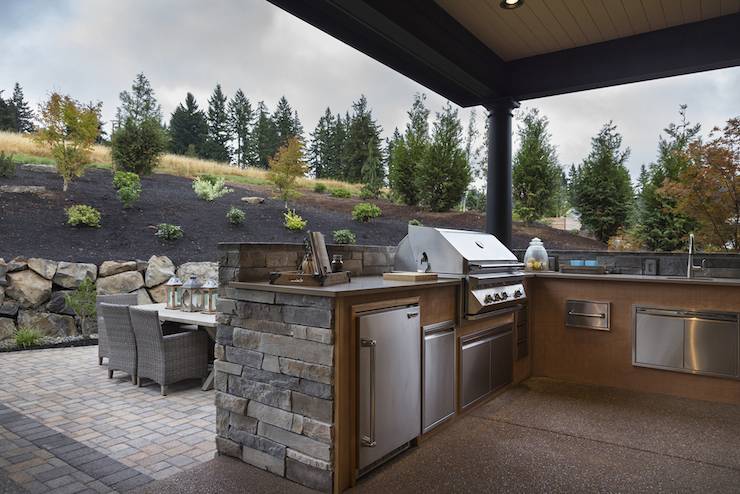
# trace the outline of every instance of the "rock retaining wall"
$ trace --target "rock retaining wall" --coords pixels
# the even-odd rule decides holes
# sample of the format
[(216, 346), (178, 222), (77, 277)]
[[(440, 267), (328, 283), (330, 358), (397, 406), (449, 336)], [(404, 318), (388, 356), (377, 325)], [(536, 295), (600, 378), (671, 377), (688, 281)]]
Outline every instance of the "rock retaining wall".
[[(139, 303), (164, 302), (165, 293), (163, 284), (174, 275), (184, 278), (194, 275), (201, 281), (217, 278), (217, 262), (191, 262), (176, 266), (165, 256), (152, 256), (149, 260), (105, 261), (99, 266), (95, 264), (64, 262), (35, 258), (16, 258), (8, 262), (0, 258), (0, 341), (12, 337), (16, 328), (25, 326), (37, 328), (43, 336), (75, 336), (81, 332), (80, 323), (70, 308), (66, 306), (64, 295), (80, 286), (85, 277), (95, 281), (98, 294), (138, 293)], [(94, 331), (95, 320), (88, 322), (88, 329)]]

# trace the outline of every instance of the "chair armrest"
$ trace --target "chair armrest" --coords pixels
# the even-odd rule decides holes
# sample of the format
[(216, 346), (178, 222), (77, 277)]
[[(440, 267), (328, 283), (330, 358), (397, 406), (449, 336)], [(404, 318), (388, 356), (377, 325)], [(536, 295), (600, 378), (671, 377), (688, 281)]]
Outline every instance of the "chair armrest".
[(200, 352), (201, 351), (207, 351), (208, 337), (203, 331), (191, 331), (189, 332), (179, 333), (168, 335), (163, 337), (165, 352), (180, 352), (182, 353), (190, 351)]

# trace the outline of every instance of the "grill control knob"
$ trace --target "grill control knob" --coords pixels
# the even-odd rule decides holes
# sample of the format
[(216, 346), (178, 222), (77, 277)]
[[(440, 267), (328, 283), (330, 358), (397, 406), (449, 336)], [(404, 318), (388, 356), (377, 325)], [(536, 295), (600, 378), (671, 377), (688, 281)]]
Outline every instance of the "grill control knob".
[(501, 296), (502, 299), (504, 300), (508, 299), (508, 294), (507, 292), (503, 292)]
[(494, 299), (495, 297), (495, 301), (500, 301), (501, 299), (501, 295), (498, 293), (496, 293)]
[(493, 303), (493, 297), (489, 294), (484, 297), (484, 303), (487, 304)]
[(522, 295), (522, 291), (520, 290), (516, 290), (514, 293), (514, 297), (517, 298), (521, 297)]

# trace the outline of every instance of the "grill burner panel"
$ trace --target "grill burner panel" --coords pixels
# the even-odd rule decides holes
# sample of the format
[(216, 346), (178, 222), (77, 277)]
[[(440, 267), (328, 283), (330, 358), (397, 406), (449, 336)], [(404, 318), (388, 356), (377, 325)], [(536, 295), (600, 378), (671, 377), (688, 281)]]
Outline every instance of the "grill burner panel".
[(395, 265), (395, 270), (412, 271), (426, 270), (445, 275), (459, 276), (464, 280), (465, 293), (461, 310), (461, 316), (467, 318), (481, 318), (489, 312), (493, 315), (500, 309), (505, 309), (526, 300), (526, 295), (523, 285), (523, 264), (518, 261), (515, 255), (492, 235), (475, 232), (414, 226), (410, 225), (408, 234), (399, 244)]

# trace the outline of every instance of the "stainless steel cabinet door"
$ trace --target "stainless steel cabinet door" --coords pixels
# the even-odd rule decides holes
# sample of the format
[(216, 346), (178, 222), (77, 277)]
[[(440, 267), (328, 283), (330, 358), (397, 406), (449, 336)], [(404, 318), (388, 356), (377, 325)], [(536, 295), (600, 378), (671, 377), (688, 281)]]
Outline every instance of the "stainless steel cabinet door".
[(360, 402), (360, 438), (359, 465), (361, 469), (375, 462), (419, 435), (421, 430), (421, 331), (418, 305), (404, 308), (370, 313), (359, 318)]
[(681, 318), (638, 313), (636, 315), (635, 338), (635, 362), (648, 365), (679, 369), (683, 368), (684, 348), (684, 322)]
[(422, 424), (424, 433), (431, 429), (441, 421), (455, 413), (455, 333), (454, 326), (427, 334), (425, 327), (424, 346), (424, 386)]
[(487, 394), (491, 389), (491, 338), (484, 338), (484, 339), (463, 343), (461, 354), (461, 364), (462, 374), (461, 378), (462, 394), (462, 406), (465, 407)]
[(513, 334), (511, 331), (497, 336), (491, 341), (491, 357), (492, 361), (491, 370), (491, 388), (494, 390), (511, 383), (513, 379)]
[(736, 321), (719, 321), (696, 318), (685, 319), (684, 365), (686, 369), (730, 376), (738, 376), (738, 325)]

